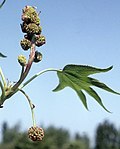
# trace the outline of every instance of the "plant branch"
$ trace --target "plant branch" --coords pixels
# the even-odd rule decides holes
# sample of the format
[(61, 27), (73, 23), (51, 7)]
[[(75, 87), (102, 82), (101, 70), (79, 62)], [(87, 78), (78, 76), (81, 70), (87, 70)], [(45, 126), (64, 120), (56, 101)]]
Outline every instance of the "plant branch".
[(20, 73), (22, 73), (19, 80), (18, 81), (11, 89), (11, 91), (6, 97), (7, 100), (9, 98), (19, 90), (18, 88), (20, 85), (24, 80), (28, 74), (32, 65), (34, 59), (35, 53), (35, 44), (33, 43), (30, 50), (30, 54), (28, 62), (26, 66), (25, 71), (24, 71), (22, 67), (22, 72)]
[(24, 71), (24, 66), (22, 66), (21, 74), (20, 75), (20, 80), (22, 78)]
[(26, 93), (22, 90), (20, 89), (19, 91), (24, 94), (24, 95), (28, 101), (29, 105), (30, 106), (32, 115), (33, 125), (35, 128), (36, 124), (35, 117), (33, 109), (35, 108), (34, 103), (33, 105), (30, 99)]
[(0, 68), (0, 75), (5, 88), (7, 87), (7, 85), (5, 77), (2, 71), (1, 66)]
[(49, 71), (62, 71), (57, 69), (52, 68), (48, 68), (48, 69), (43, 70), (33, 76), (22, 85), (20, 86), (20, 90), (21, 89), (31, 82), (36, 78), (42, 74)]
[(12, 89), (15, 90), (19, 87), (19, 85), (23, 82), (27, 75), (28, 74), (33, 62), (35, 54), (35, 44), (32, 44), (30, 52), (30, 55), (27, 66), (26, 67), (24, 72), (17, 83), (14, 85)]
[(34, 80), (36, 78), (42, 74), (49, 71), (54, 71), (61, 72), (61, 70), (59, 69), (49, 68), (44, 70), (43, 70), (33, 76), (28, 80), (24, 83), (19, 86), (13, 93), (8, 95), (6, 98), (9, 98), (14, 94), (19, 91), (24, 87)]
[(0, 82), (0, 86), (2, 93), (0, 97), (0, 101), (1, 100), (5, 97), (5, 91), (1, 81)]

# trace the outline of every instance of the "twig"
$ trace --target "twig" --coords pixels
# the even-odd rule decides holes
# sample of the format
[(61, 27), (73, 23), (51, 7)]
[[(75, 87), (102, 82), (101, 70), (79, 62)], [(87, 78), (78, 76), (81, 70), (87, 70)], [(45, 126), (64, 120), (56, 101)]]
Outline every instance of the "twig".
[(1, 66), (0, 68), (0, 75), (5, 88), (7, 87), (7, 85), (5, 77), (2, 71)]
[(27, 99), (31, 109), (32, 115), (33, 125), (35, 128), (36, 124), (35, 117), (33, 109), (35, 108), (34, 103), (33, 105), (28, 95), (21, 89), (18, 91), (20, 91), (24, 94)]

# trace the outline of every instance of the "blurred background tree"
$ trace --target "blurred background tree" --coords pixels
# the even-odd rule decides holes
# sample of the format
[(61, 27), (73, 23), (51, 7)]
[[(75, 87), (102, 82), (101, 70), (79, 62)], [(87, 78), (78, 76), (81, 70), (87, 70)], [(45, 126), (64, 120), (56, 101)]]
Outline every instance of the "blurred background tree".
[(8, 125), (7, 122), (4, 122), (2, 126), (2, 140), (0, 145), (0, 149), (36, 149), (90, 149), (89, 144), (89, 140), (88, 136), (84, 134), (83, 136), (78, 133), (76, 133), (74, 138), (70, 136), (70, 134), (68, 130), (61, 128), (57, 128), (53, 126), (49, 126), (48, 128), (44, 128), (45, 132), (45, 138), (40, 142), (33, 142), (28, 139), (27, 135), (27, 131), (25, 132), (20, 132), (20, 127), (19, 123), (14, 126), (11, 129)]
[(97, 126), (95, 141), (95, 149), (120, 149), (120, 137), (119, 132), (116, 128), (115, 125), (107, 121), (105, 121), (101, 124), (99, 124), (98, 128)]
[(5, 121), (2, 125), (2, 139), (0, 145), (0, 149), (120, 149), (120, 130), (116, 128), (116, 126), (112, 123), (108, 122), (110, 121), (105, 120), (104, 122), (99, 124), (96, 129), (95, 134), (95, 142), (94, 147), (91, 147), (91, 144), (90, 139), (87, 134), (79, 134), (78, 132), (73, 135), (75, 136), (71, 136), (69, 131), (67, 129), (61, 128), (56, 128), (56, 127), (52, 125), (46, 128), (43, 127), (45, 131), (45, 138), (40, 142), (33, 142), (27, 138), (27, 131), (22, 132), (20, 129), (20, 123), (18, 123), (12, 127), (9, 127), (8, 123), (6, 122)]

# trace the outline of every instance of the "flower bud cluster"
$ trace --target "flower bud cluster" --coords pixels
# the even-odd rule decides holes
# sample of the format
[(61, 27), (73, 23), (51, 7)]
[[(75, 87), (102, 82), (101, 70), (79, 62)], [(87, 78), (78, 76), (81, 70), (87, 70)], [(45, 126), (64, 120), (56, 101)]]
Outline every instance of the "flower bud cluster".
[(44, 133), (43, 129), (36, 126), (37, 127), (33, 127), (29, 128), (28, 133), (29, 138), (33, 141), (42, 141), (43, 137), (44, 137)]
[(46, 40), (45, 42), (45, 37), (42, 35), (38, 35), (37, 34), (36, 39), (35, 45), (39, 47), (43, 45), (44, 43), (45, 45)]
[(36, 24), (37, 25), (41, 24), (40, 23), (40, 20), (38, 15), (34, 7), (28, 6), (27, 6), (23, 8), (23, 11), (22, 20), (27, 23), (27, 24), (31, 22)]
[(25, 66), (26, 64), (26, 57), (23, 55), (19, 55), (18, 58), (18, 62), (19, 62), (21, 66)]
[(39, 62), (42, 60), (42, 54), (40, 52), (36, 51), (35, 52), (34, 62), (36, 63)]
[(42, 29), (40, 25), (40, 21), (39, 14), (37, 13), (35, 8), (30, 6), (27, 6), (23, 9), (22, 18), (21, 18), (23, 22), (21, 25), (21, 28), (23, 33), (27, 33), (26, 34), (24, 37), (24, 39), (22, 39), (20, 43), (22, 48), (25, 50), (28, 50), (31, 46), (33, 43), (37, 46), (39, 47), (43, 45), (44, 43), (45, 45), (45, 37), (41, 35)]
[(25, 38), (23, 39), (22, 39), (20, 43), (22, 48), (22, 49), (27, 50), (31, 47), (31, 43), (30, 40), (29, 40)]

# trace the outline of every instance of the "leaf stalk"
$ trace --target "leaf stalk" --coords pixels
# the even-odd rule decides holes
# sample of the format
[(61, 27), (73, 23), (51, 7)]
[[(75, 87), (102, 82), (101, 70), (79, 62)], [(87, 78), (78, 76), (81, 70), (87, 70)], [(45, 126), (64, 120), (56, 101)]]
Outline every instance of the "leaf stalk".
[(31, 110), (32, 116), (33, 126), (36, 127), (36, 123), (34, 111), (33, 109), (35, 108), (34, 104), (32, 104), (32, 102), (27, 94), (21, 89), (19, 90), (22, 94), (23, 92), (23, 94), (26, 98), (27, 99)]
[(63, 70), (51, 68), (46, 68), (48, 69), (45, 69), (37, 73), (24, 83), (22, 83), (24, 84), (20, 86), (20, 90), (21, 89), (27, 85), (31, 82), (36, 78), (41, 75), (49, 71), (55, 71), (59, 72), (57, 71), (61, 72)]

